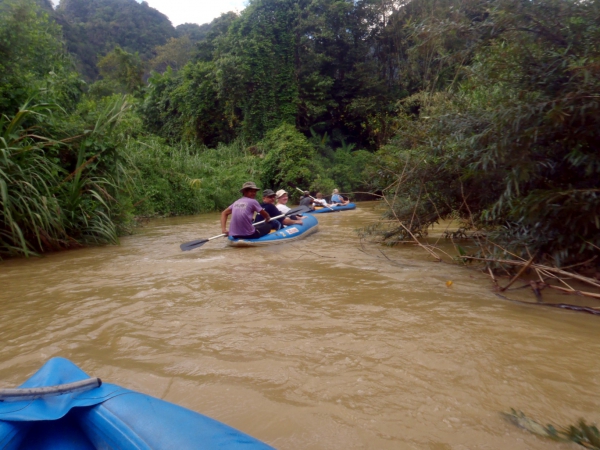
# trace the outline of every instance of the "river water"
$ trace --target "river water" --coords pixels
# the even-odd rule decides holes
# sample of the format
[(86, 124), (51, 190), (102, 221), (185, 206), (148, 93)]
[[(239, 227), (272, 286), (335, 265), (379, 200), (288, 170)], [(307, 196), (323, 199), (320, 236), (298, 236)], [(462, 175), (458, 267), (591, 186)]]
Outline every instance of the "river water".
[(541, 439), (506, 423), (498, 413), (514, 408), (543, 423), (570, 424), (581, 418), (600, 423), (600, 317), (508, 302), (494, 295), (489, 278), (477, 271), (435, 262), (416, 247), (384, 248), (359, 241), (354, 230), (377, 219), (373, 203), (364, 203), (355, 211), (319, 215), (320, 230), (305, 240), (272, 247), (241, 249), (227, 248), (223, 239), (215, 240), (192, 252), (180, 252), (179, 243), (220, 233), (217, 214), (156, 220), (116, 245), (58, 253), (35, 259), (0, 262), (0, 387), (14, 387), (22, 382), (52, 356), (69, 358), (90, 375), (182, 405), (229, 424), (280, 449), (568, 449), (574, 447)]

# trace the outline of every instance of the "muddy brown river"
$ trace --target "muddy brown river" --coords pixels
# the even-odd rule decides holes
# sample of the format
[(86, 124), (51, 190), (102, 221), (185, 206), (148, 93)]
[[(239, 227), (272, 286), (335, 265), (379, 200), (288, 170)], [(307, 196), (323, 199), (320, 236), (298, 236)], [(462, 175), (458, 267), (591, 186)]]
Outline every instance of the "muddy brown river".
[(410, 246), (389, 249), (359, 242), (354, 230), (375, 220), (377, 214), (372, 203), (363, 203), (354, 211), (319, 215), (320, 230), (303, 241), (264, 248), (227, 248), (223, 239), (214, 240), (197, 250), (181, 253), (179, 243), (221, 233), (217, 214), (155, 220), (119, 245), (58, 253), (35, 259), (0, 262), (0, 387), (16, 387), (52, 356), (68, 357), (90, 375), (173, 402), (224, 422), (281, 449), (574, 449), (575, 445), (555, 443), (529, 434), (504, 421), (499, 413), (514, 408), (543, 423), (570, 424), (581, 418), (600, 423), (600, 317), (513, 303), (495, 297), (488, 277), (474, 270), (433, 262), (421, 249)]

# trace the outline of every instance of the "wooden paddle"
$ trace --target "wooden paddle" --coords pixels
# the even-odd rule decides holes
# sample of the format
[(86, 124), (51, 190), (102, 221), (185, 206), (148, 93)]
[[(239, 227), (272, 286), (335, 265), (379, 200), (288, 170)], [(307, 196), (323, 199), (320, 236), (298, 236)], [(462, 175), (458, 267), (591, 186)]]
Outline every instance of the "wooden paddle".
[[(204, 239), (200, 239), (183, 243), (179, 246), (182, 251), (187, 251), (195, 249), (200, 247), (206, 243), (214, 239), (227, 236), (228, 235), (223, 233), (219, 235)], [(277, 219), (291, 215), (297, 214), (301, 214), (310, 210), (307, 206), (300, 206), (293, 209), (284, 214), (277, 216), (271, 218), (271, 220)], [(266, 222), (265, 220), (252, 224), (257, 225), (262, 224)]]

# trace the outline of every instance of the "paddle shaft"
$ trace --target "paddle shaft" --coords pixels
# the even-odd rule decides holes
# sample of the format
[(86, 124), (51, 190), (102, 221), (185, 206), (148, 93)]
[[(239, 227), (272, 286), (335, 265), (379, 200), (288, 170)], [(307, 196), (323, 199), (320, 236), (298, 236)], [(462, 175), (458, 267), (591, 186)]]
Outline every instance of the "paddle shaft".
[[(304, 192), (303, 190), (296, 186), (296, 189), (304, 194), (305, 190)], [(317, 200), (309, 194), (308, 196), (314, 200)]]
[[(288, 214), (282, 214), (274, 217), (270, 217), (270, 220), (278, 219), (286, 216)], [(266, 222), (268, 221), (264, 220), (259, 222), (253, 223), (253, 225), (258, 225)], [(293, 212), (292, 214), (294, 214)]]

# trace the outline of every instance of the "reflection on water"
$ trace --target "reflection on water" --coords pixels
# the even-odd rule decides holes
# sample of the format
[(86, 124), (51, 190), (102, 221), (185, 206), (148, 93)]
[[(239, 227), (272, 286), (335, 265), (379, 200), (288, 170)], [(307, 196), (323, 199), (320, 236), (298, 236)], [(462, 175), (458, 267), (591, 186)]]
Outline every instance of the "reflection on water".
[(597, 317), (504, 302), (492, 293), (489, 280), (475, 271), (430, 261), (421, 250), (410, 247), (387, 249), (359, 243), (353, 230), (377, 218), (372, 204), (364, 203), (355, 211), (319, 215), (320, 231), (303, 241), (270, 247), (239, 249), (225, 247), (225, 240), (215, 240), (192, 252), (180, 252), (179, 243), (219, 234), (218, 214), (155, 221), (136, 235), (122, 239), (122, 246), (64, 252), (33, 260), (11, 260), (0, 264), (0, 299), (3, 314), (0, 320), (0, 387), (12, 387), (21, 383), (52, 356), (66, 356), (93, 376), (171, 401), (214, 417), (282, 449), (566, 449), (571, 447), (539, 439), (504, 422), (497, 412), (515, 408), (542, 422), (571, 423), (581, 417), (600, 423), (600, 321)]

